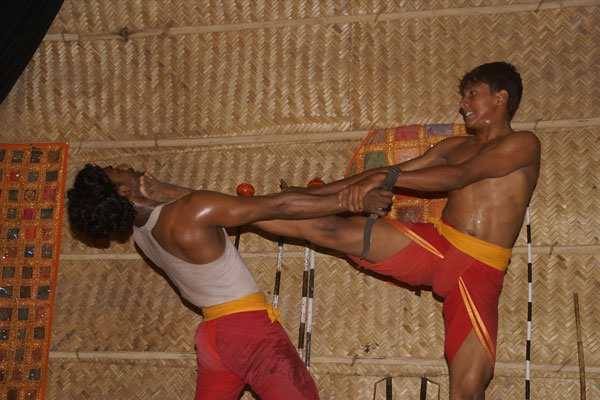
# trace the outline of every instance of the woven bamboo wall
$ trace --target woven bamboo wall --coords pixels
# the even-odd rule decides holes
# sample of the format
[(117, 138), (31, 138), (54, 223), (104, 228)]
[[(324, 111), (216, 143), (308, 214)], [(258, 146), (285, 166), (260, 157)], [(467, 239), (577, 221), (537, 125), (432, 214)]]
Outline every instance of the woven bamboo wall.
[[(524, 80), (525, 94), (513, 126), (536, 131), (544, 148), (541, 176), (531, 204), (534, 253), (532, 377), (532, 398), (576, 398), (579, 394), (573, 292), (579, 292), (589, 398), (600, 398), (599, 316), (600, 218), (600, 157), (600, 1), (478, 1), (438, 0), (423, 2), (347, 1), (294, 2), (290, 1), (91, 1), (66, 0), (47, 36), (12, 92), (0, 107), (1, 141), (15, 142), (70, 141), (67, 186), (84, 163), (115, 164), (123, 162), (184, 185), (233, 193), (238, 182), (251, 182), (260, 194), (276, 190), (279, 177), (299, 186), (318, 176), (328, 182), (341, 177), (360, 140), (373, 128), (419, 123), (459, 122), (457, 84), (461, 74), (481, 63), (501, 59), (517, 64)], [(195, 368), (192, 338), (201, 317), (183, 303), (168, 283), (137, 254), (130, 240), (105, 248), (89, 248), (64, 229), (53, 325), (47, 399), (140, 399), (144, 398), (183, 399), (193, 397)], [(417, 399), (422, 374), (439, 384), (442, 399), (448, 395), (447, 370), (443, 357), (443, 326), (440, 303), (426, 291), (419, 297), (354, 270), (343, 258), (317, 252), (312, 370), (323, 399), (372, 399), (375, 383), (387, 375), (394, 376), (395, 399)], [(523, 398), (527, 297), (525, 235), (521, 232), (501, 297), (497, 372), (487, 392), (490, 399)], [(303, 247), (286, 243), (280, 303), (287, 331), (295, 343), (298, 329)], [(271, 297), (276, 261), (276, 243), (248, 232), (242, 236), (241, 251), (264, 291)], [(437, 386), (429, 385), (430, 398), (437, 396)]]

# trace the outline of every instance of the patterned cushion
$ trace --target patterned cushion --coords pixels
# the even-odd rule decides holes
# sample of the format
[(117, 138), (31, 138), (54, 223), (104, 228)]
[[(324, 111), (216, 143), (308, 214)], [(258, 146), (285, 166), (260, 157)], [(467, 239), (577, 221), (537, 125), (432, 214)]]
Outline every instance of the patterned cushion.
[[(371, 132), (362, 142), (349, 164), (345, 176), (350, 176), (374, 168), (393, 165), (418, 157), (435, 144), (444, 139), (453, 136), (462, 136), (467, 135), (464, 124), (433, 124), (429, 125), (413, 125), (384, 129), (378, 129)], [(386, 218), (398, 219), (403, 221), (424, 222), (429, 217), (440, 216), (446, 201), (444, 193), (436, 193), (401, 190), (396, 190), (392, 208)]]

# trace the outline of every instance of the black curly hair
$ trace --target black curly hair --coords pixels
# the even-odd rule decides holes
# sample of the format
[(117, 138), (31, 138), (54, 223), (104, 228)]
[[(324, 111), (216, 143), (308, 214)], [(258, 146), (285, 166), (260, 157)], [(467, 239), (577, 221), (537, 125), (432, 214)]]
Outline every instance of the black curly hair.
[(112, 233), (122, 234), (127, 232), (131, 229), (136, 213), (132, 205), (127, 198), (118, 194), (116, 186), (99, 166), (88, 164), (76, 175), (73, 187), (67, 191), (69, 221), (72, 227), (92, 238), (101, 239), (109, 238)]
[(508, 92), (507, 109), (511, 120), (519, 105), (522, 95), (523, 88), (521, 78), (515, 67), (511, 64), (504, 62), (493, 62), (491, 63), (483, 64), (468, 72), (461, 78), (459, 85), (459, 93), (462, 95), (466, 86), (472, 83), (484, 83), (489, 85), (490, 89), (490, 93), (495, 93), (501, 90), (505, 90)]

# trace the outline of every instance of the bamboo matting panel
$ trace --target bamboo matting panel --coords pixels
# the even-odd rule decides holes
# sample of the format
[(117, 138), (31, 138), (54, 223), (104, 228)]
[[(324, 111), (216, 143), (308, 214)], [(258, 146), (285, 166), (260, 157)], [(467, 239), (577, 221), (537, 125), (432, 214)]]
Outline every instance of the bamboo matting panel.
[[(193, 337), (197, 324), (202, 320), (191, 307), (186, 307), (166, 280), (142, 261), (95, 260), (86, 262), (62, 261), (57, 289), (51, 351), (110, 351), (193, 352)], [(354, 269), (343, 259), (330, 256), (318, 256), (316, 263), (316, 274), (312, 348), (313, 356), (329, 356), (442, 359), (444, 331), (440, 303), (427, 290), (418, 297), (412, 292), (386, 283)], [(577, 364), (577, 357), (573, 310), (573, 293), (579, 293), (583, 338), (586, 348), (586, 361), (591, 367), (600, 365), (596, 327), (600, 326), (600, 306), (595, 300), (600, 279), (594, 274), (600, 264), (600, 256), (596, 255), (536, 256), (534, 263), (532, 361), (536, 363), (559, 364)], [(499, 362), (521, 362), (525, 353), (527, 303), (526, 256), (515, 256), (507, 273), (499, 307), (500, 319), (497, 357)], [(303, 256), (286, 256), (284, 252), (280, 304), (285, 328), (294, 344), (298, 341)], [(267, 257), (248, 257), (247, 262), (264, 292), (271, 298), (274, 281), (276, 258), (274, 254)]]
[[(183, 35), (158, 34), (124, 40), (111, 38), (75, 41), (47, 40), (42, 43), (20, 79), (0, 108), (0, 122), (5, 140), (69, 141), (75, 142), (260, 135), (284, 135), (301, 132), (340, 132), (419, 123), (459, 122), (457, 84), (463, 73), (481, 63), (501, 59), (516, 64), (524, 77), (525, 95), (515, 120), (525, 121), (598, 118), (600, 107), (600, 8), (590, 4), (555, 10), (544, 9), (516, 12), (349, 22), (284, 24), (252, 29), (243, 27)], [(127, 26), (140, 30), (190, 23), (237, 23), (284, 17), (305, 18), (309, 15), (358, 15), (363, 12), (387, 12), (381, 1), (345, 8), (345, 4), (323, 2), (323, 6), (265, 6), (247, 9), (216, 5), (205, 8), (190, 6), (188, 16), (206, 21), (180, 20), (185, 8), (176, 3), (153, 7), (141, 2), (131, 5), (108, 0), (100, 5), (66, 3), (51, 32), (72, 32), (82, 28), (85, 32), (118, 31)], [(162, 20), (148, 15), (155, 7), (166, 13)], [(392, 10), (411, 10), (408, 1)], [(452, 2), (436, 2), (441, 7)]]
[[(194, 360), (174, 361), (117, 361), (109, 362), (94, 360), (87, 361), (63, 359), (50, 359), (47, 400), (78, 400), (82, 398), (97, 400), (108, 397), (122, 399), (137, 399), (158, 398), (168, 400), (192, 399), (195, 386), (188, 383), (195, 380)], [(444, 367), (402, 367), (353, 364), (324, 364), (315, 361), (312, 370), (322, 400), (357, 400), (372, 399), (377, 390), (375, 399), (384, 400), (385, 382), (376, 383), (387, 376), (393, 376), (394, 399), (420, 399), (420, 378), (425, 375), (432, 383), (428, 383), (427, 400), (447, 399), (448, 393), (447, 379)], [(576, 373), (547, 374), (532, 371), (532, 384), (531, 399), (574, 399), (579, 397), (579, 380)], [(513, 371), (498, 371), (487, 390), (486, 394), (488, 399), (511, 399), (524, 398), (523, 377)], [(589, 373), (586, 381), (588, 399), (600, 398), (600, 390), (596, 384), (599, 375)], [(257, 399), (247, 390), (240, 399), (247, 400)]]
[[(255, 187), (257, 195), (279, 192), (279, 180), (283, 178), (291, 185), (304, 186), (317, 176), (327, 182), (342, 178), (348, 161), (352, 156), (359, 143), (353, 142), (326, 143), (318, 144), (288, 144), (268, 146), (231, 146), (200, 148), (131, 150), (83, 150), (71, 149), (68, 174), (67, 187), (71, 186), (77, 172), (87, 163), (95, 163), (102, 166), (126, 163), (139, 170), (148, 170), (160, 179), (198, 189), (207, 189), (235, 195), (236, 186), (243, 182), (251, 183)], [(71, 229), (65, 229), (62, 253), (105, 253), (108, 249), (93, 249), (74, 239)], [(109, 253), (131, 252), (131, 245), (129, 241), (123, 244), (111, 242)], [(242, 251), (249, 251), (258, 249), (251, 243), (242, 243)]]
[[(321, 399), (331, 400), (356, 400), (373, 399), (375, 392), (375, 384), (387, 376), (393, 376), (393, 399), (420, 399), (420, 381), (424, 368), (416, 369), (411, 373), (393, 368), (382, 370), (378, 367), (364, 368), (343, 366), (339, 368), (332, 367), (330, 372), (321, 374), (315, 371), (320, 370), (320, 364), (315, 364), (314, 373), (315, 378), (319, 385)], [(579, 380), (576, 373), (556, 379), (532, 372), (531, 399), (579, 399)], [(525, 398), (525, 391), (523, 378), (514, 374), (507, 376), (500, 376), (496, 375), (486, 390), (486, 398), (494, 400), (503, 399), (516, 399)], [(432, 369), (424, 375), (433, 382), (437, 383), (439, 387), (431, 382), (427, 386), (427, 400), (448, 399), (448, 387), (447, 378), (440, 370)], [(595, 399), (600, 395), (600, 390), (596, 384), (597, 376), (586, 380), (588, 398)], [(376, 400), (385, 400), (385, 382), (380, 382), (377, 386)]]
[[(254, 185), (258, 195), (278, 191), (279, 179), (284, 178), (289, 184), (302, 186), (315, 177), (319, 177), (328, 182), (341, 178), (359, 141), (300, 144), (282, 144), (267, 146), (218, 146), (201, 148), (122, 150), (79, 150), (71, 148), (69, 161), (67, 186), (71, 185), (77, 171), (86, 163), (97, 163), (101, 165), (116, 165), (122, 162), (130, 163), (134, 168), (151, 171), (159, 178), (195, 188), (215, 190), (233, 194), (238, 183), (247, 182)], [(575, 246), (600, 244), (600, 219), (591, 217), (600, 214), (600, 194), (596, 171), (600, 171), (600, 159), (596, 156), (600, 150), (600, 127), (583, 128), (550, 128), (534, 130), (542, 143), (542, 164), (539, 181), (531, 202), (532, 242), (533, 246)], [(74, 239), (70, 229), (64, 229), (63, 234), (62, 253), (106, 253), (131, 252), (131, 243), (112, 243), (109, 249), (93, 249)], [(261, 251), (263, 245), (251, 239), (240, 246), (243, 252)], [(524, 226), (514, 245), (523, 247), (526, 242)]]
[[(531, 202), (532, 234), (532, 241), (534, 245), (544, 244), (549, 245), (596, 245), (600, 244), (600, 206), (600, 184), (598, 177), (600, 166), (600, 127), (578, 129), (538, 130), (536, 132), (542, 143), (542, 161), (539, 180)], [(516, 244), (524, 243), (526, 239), (524, 229)]]
[(166, 361), (134, 362), (129, 361), (108, 363), (96, 360), (85, 362), (74, 360), (50, 359), (49, 367), (46, 400), (76, 400), (87, 399), (92, 400), (109, 399), (155, 399), (174, 400), (193, 399), (195, 390), (195, 377), (196, 373), (193, 360), (186, 363)]
[(384, 0), (375, 0), (351, 2), (346, 0), (330, 0), (310, 2), (292, 2), (261, 0), (250, 3), (240, 3), (233, 0), (211, 0), (207, 1), (181, 0), (175, 3), (166, 1), (131, 1), (124, 3), (113, 0), (101, 0), (92, 4), (75, 0), (66, 0), (50, 31), (60, 33), (67, 29), (78, 31), (111, 31), (118, 27), (128, 26), (133, 29), (139, 29), (150, 26), (188, 26), (234, 24), (307, 18), (328, 17), (335, 15), (349, 16), (355, 14), (370, 14), (433, 10), (460, 7), (476, 7), (484, 5), (500, 5), (531, 4), (531, 0), (495, 0), (491, 1), (473, 0), (466, 1), (452, 0), (433, 0), (425, 2), (404, 1), (391, 3)]
[(145, 262), (141, 260), (95, 260), (85, 262), (61, 261), (56, 292), (56, 296), (51, 344), (51, 351), (136, 351), (171, 352), (175, 351), (194, 352), (193, 338), (198, 324), (203, 318), (187, 307), (168, 282)]
[[(343, 259), (318, 253), (313, 326), (313, 371), (323, 398), (366, 398), (372, 395), (372, 384), (388, 374), (409, 378), (393, 383), (398, 392), (409, 396), (418, 389), (418, 376), (425, 373), (441, 382), (442, 397), (447, 391), (447, 372), (443, 359), (443, 327), (440, 303), (427, 291), (420, 296), (377, 280), (354, 269)], [(135, 256), (131, 242), (113, 243), (106, 249), (90, 249), (64, 232), (62, 254), (70, 256), (83, 256), (84, 260), (63, 257), (58, 283), (52, 337), (52, 352), (116, 351), (193, 353), (193, 334), (201, 317), (183, 303), (165, 280), (140, 259), (99, 259), (107, 252), (110, 257)], [(159, 178), (195, 187), (208, 188), (233, 193), (238, 182), (253, 182), (259, 194), (277, 190), (278, 179), (284, 177), (291, 184), (300, 185), (317, 176), (330, 181), (342, 176), (347, 163), (359, 143), (350, 141), (337, 143), (228, 146), (180, 149), (71, 150), (67, 183), (72, 182), (75, 172), (87, 162), (112, 163), (129, 162), (136, 168), (152, 170)], [(542, 142), (543, 162), (540, 180), (532, 202), (533, 245), (598, 245), (598, 220), (589, 217), (597, 214), (600, 202), (593, 171), (598, 170), (597, 150), (600, 146), (596, 128), (535, 130)], [(596, 334), (600, 316), (596, 299), (599, 282), (594, 273), (600, 264), (598, 254), (558, 253), (551, 255), (534, 254), (534, 287), (532, 349), (532, 362), (557, 366), (577, 364), (572, 296), (576, 290), (579, 294), (586, 362), (591, 371), (587, 377), (593, 381), (600, 363)], [(498, 363), (524, 363), (527, 307), (526, 257), (523, 253), (513, 255), (500, 301), (500, 324), (498, 338)], [(285, 244), (280, 303), (286, 329), (293, 343), (297, 342), (300, 305), (303, 247), (295, 242)], [(242, 254), (268, 297), (272, 296), (277, 243), (247, 232), (241, 240)], [(561, 398), (571, 398), (578, 390), (577, 372), (543, 373), (534, 369), (531, 379), (535, 396), (561, 392)], [(488, 391), (490, 398), (512, 398), (523, 396), (523, 368), (509, 377), (499, 367)], [(335, 357), (381, 358), (376, 373), (369, 372), (358, 362), (358, 367), (336, 366)], [(416, 367), (408, 365), (387, 365), (386, 360), (398, 359), (429, 360)], [(136, 374), (156, 381), (154, 372), (142, 366)], [(192, 361), (188, 374), (193, 383), (194, 369)], [(525, 246), (523, 232), (516, 245)], [(350, 397), (335, 397), (348, 392)], [(82, 367), (79, 362), (69, 368)]]

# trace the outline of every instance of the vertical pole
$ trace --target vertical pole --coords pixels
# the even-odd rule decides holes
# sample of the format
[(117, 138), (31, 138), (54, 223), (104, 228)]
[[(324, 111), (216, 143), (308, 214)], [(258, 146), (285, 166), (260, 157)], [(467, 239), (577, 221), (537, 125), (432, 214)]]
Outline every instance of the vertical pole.
[(421, 377), (421, 385), (420, 396), (420, 400), (426, 400), (427, 390), (428, 379), (425, 377)]
[(307, 301), (308, 285), (309, 263), (309, 244), (307, 243), (305, 248), (304, 257), (303, 278), (302, 291), (301, 310), (299, 331), (298, 346), (298, 351), (300, 358), (304, 360), (304, 353), (303, 355), (306, 323), (306, 309)]
[(531, 240), (531, 229), (529, 207), (527, 207), (526, 212), (527, 243), (528, 265), (527, 263), (528, 285), (528, 297), (527, 320), (526, 357), (526, 371), (525, 394), (525, 399), (530, 400), (530, 391), (531, 387), (530, 382), (530, 371), (531, 349), (531, 332), (532, 310), (532, 263)]
[[(304, 360), (307, 369), (310, 369), (310, 355), (311, 347), (312, 325), (312, 316), (314, 289), (315, 253), (309, 242), (306, 242), (303, 276), (302, 301), (301, 320), (299, 332), (299, 344), (298, 349), (301, 359), (304, 345), (304, 334), (306, 328), (306, 348)], [(307, 187), (322, 185), (325, 184), (321, 179), (317, 178), (308, 182)], [(306, 320), (306, 311), (309, 317)], [(308, 266), (310, 263), (310, 269)]]
[(315, 252), (311, 247), (310, 252), (310, 260), (308, 292), (307, 316), (306, 331), (306, 349), (305, 362), (306, 366), (310, 371), (310, 361), (311, 341), (312, 327), (313, 305), (314, 290), (315, 268)]
[(273, 307), (278, 307), (278, 301), (280, 289), (281, 271), (282, 265), (283, 243), (283, 237), (279, 237), (278, 248), (277, 262), (274, 287), (273, 303)]
[(385, 378), (386, 382), (386, 400), (393, 400), (393, 393), (392, 382), (392, 378), (393, 377), (389, 376)]
[(579, 364), (580, 391), (580, 400), (586, 400), (585, 366), (582, 339), (582, 337), (579, 310), (578, 294), (574, 292), (574, 305), (576, 325), (577, 339), (578, 360)]

